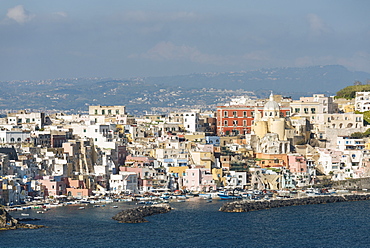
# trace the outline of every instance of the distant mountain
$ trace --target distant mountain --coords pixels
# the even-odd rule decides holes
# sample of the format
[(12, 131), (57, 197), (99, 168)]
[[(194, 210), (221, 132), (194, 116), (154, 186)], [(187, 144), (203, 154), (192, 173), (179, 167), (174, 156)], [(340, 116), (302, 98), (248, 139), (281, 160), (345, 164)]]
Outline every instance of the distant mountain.
[(238, 72), (210, 73), (203, 73), (179, 76), (163, 77), (149, 77), (144, 80), (149, 83), (184, 86), (192, 87), (217, 88), (240, 89), (254, 91), (272, 90), (279, 93), (292, 92), (329, 92), (333, 94), (342, 88), (353, 84), (355, 80), (365, 82), (370, 78), (370, 74), (365, 72), (352, 72), (340, 65), (330, 65), (326, 66), (316, 66), (300, 68), (281, 68), (263, 69), (250, 71)]
[(341, 89), (357, 81), (366, 82), (370, 77), (370, 73), (360, 72), (352, 72), (341, 66), (333, 65), (331, 66), (317, 66), (301, 68), (285, 68), (263, 69), (251, 71), (212, 73), (203, 73), (177, 76), (133, 78), (127, 79), (97, 78), (59, 79), (36, 81), (22, 81), (0, 82), (0, 110), (6, 111), (19, 109), (64, 111), (69, 110), (74, 113), (88, 111), (88, 105), (126, 105), (129, 113), (137, 114), (146, 111), (165, 112), (171, 109), (203, 108), (214, 109), (218, 104), (227, 102), (231, 98), (242, 95), (254, 95), (258, 97), (267, 97), (272, 89), (274, 93), (292, 97), (307, 96), (316, 93), (325, 93), (332, 96)]

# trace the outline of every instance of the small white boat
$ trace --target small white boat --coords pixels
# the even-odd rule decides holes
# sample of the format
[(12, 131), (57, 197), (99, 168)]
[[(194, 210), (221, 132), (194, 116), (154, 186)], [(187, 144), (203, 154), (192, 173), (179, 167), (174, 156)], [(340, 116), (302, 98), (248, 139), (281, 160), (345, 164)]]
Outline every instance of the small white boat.
[(36, 213), (40, 214), (44, 214), (46, 212), (42, 211), (37, 211)]
[(81, 210), (85, 209), (85, 207), (80, 207), (77, 209)]
[(29, 216), (29, 214), (27, 213), (21, 213), (21, 216)]
[(118, 208), (118, 206), (111, 206), (114, 208)]

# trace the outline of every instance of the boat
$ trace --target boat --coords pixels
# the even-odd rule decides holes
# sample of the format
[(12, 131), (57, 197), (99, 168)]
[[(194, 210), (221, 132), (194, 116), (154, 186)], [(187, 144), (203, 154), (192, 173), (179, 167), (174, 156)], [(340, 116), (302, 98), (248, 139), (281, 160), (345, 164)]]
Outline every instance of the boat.
[(118, 206), (111, 206), (114, 208), (118, 208)]
[(81, 210), (85, 209), (85, 207), (80, 207), (77, 209)]
[(37, 211), (36, 213), (40, 214), (44, 214), (46, 212), (42, 211)]
[(239, 199), (243, 198), (239, 195), (230, 195), (223, 193), (219, 193), (218, 196), (219, 196), (221, 200), (228, 200)]
[(27, 213), (21, 213), (21, 216), (29, 216), (29, 214)]

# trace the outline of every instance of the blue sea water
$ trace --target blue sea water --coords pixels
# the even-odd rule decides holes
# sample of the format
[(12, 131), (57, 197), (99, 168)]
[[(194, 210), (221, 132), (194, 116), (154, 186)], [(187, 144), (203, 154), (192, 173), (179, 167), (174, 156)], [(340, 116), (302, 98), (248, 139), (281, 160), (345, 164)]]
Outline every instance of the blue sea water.
[[(209, 203), (202, 199), (195, 198), (185, 202), (178, 202), (170, 203), (174, 209), (169, 213), (151, 216), (146, 218), (149, 222), (138, 224), (129, 224), (119, 223), (110, 218), (121, 210), (134, 207), (134, 203), (120, 203), (108, 204), (104, 207), (96, 208), (88, 206), (83, 210), (78, 210), (78, 206), (70, 206), (55, 208), (43, 214), (37, 214), (35, 210), (27, 210), (31, 218), (38, 218), (42, 220), (31, 223), (45, 225), (49, 228), (30, 230), (24, 229), (5, 231), (0, 232), (0, 247), (370, 247), (370, 201), (334, 203), (330, 204), (298, 206), (271, 209), (245, 213), (226, 213), (217, 211), (224, 201), (214, 201)], [(12, 212), (13, 217), (21, 217), (19, 212)], [(115, 204), (119, 208), (112, 208)]]

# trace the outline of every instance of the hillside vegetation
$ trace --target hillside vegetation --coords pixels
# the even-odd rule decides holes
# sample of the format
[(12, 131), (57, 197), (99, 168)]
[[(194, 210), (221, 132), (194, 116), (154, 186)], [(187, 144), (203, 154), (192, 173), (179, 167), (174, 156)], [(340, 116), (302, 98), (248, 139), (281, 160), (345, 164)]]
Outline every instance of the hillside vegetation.
[(350, 99), (354, 99), (356, 95), (356, 92), (369, 91), (370, 91), (370, 85), (368, 84), (364, 85), (356, 85), (348, 86), (342, 89), (336, 93), (336, 97), (334, 98), (341, 98)]

